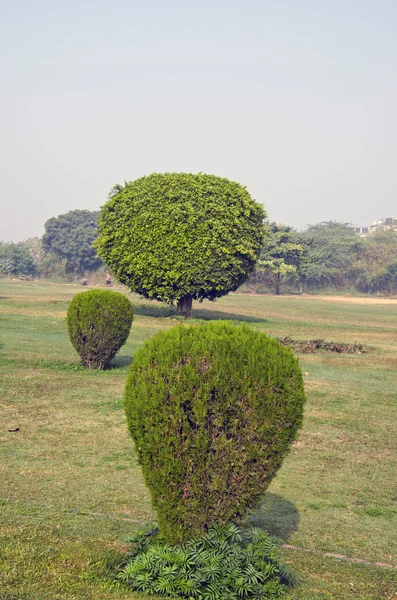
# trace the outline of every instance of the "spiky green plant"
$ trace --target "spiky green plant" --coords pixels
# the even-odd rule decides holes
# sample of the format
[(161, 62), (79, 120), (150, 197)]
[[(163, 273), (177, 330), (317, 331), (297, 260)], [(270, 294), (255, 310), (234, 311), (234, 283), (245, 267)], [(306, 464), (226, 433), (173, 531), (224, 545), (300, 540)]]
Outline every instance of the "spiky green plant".
[(269, 536), (261, 530), (256, 528), (245, 530), (233, 524), (224, 527), (214, 526), (199, 538), (182, 545), (172, 546), (160, 541), (153, 535), (141, 535), (131, 541), (134, 543), (131, 558), (119, 575), (119, 580), (135, 590), (150, 594), (205, 600), (235, 600), (245, 598), (259, 599), (270, 598), (279, 598), (285, 595), (289, 586), (295, 582), (296, 576), (283, 561), (280, 550), (281, 541)]

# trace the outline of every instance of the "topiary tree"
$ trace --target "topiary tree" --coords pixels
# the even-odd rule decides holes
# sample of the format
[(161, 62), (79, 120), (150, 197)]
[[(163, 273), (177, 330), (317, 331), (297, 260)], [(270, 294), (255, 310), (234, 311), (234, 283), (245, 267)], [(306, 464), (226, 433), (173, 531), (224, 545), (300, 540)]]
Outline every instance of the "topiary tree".
[(123, 294), (107, 290), (92, 290), (76, 294), (69, 305), (67, 313), (67, 324), (71, 342), (86, 366), (90, 369), (104, 369), (128, 338), (133, 317), (133, 309), (131, 303)]
[(265, 215), (263, 207), (252, 199), (246, 188), (239, 184), (213, 175), (174, 173), (170, 174), (153, 174), (113, 189), (110, 200), (103, 206), (99, 221), (99, 235), (95, 245), (99, 254), (119, 280), (144, 297), (155, 299), (171, 304), (176, 302), (178, 312), (191, 316), (192, 299), (202, 300), (206, 298), (212, 300), (238, 288), (251, 273), (263, 244), (263, 222)]
[(181, 325), (156, 335), (137, 352), (126, 385), (125, 408), (129, 430), (134, 440), (140, 463), (157, 513), (161, 537), (169, 542), (174, 543), (198, 536), (214, 524), (227, 524), (233, 519), (239, 520), (260, 498), (281, 465), (302, 423), (305, 398), (301, 370), (291, 350), (283, 347), (275, 340), (246, 326), (236, 326), (222, 321), (205, 325), (186, 327)]

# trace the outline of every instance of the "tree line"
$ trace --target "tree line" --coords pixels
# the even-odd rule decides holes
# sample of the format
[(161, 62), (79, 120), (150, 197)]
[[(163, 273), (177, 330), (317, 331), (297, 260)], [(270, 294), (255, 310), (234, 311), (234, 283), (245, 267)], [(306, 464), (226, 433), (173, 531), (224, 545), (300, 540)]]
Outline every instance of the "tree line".
[(45, 232), (42, 238), (33, 237), (19, 243), (8, 243), (0, 242), (0, 274), (9, 276), (30, 277), (36, 276), (51, 279), (58, 279), (68, 281), (97, 271), (104, 265), (94, 249), (93, 243), (97, 236), (97, 223), (100, 211), (74, 210), (50, 219), (45, 224)]
[(333, 221), (329, 221), (309, 226), (303, 231), (299, 232), (288, 226), (274, 223), (268, 224), (263, 248), (260, 257), (252, 274), (246, 284), (251, 291), (262, 292), (274, 290), (277, 295), (283, 289), (287, 291), (316, 292), (348, 290), (369, 293), (397, 294), (397, 230), (379, 231), (365, 237), (358, 236), (351, 225)]
[[(357, 291), (363, 293), (397, 294), (397, 233), (395, 229), (374, 233), (365, 237), (358, 236), (350, 225), (331, 221), (308, 226), (304, 231), (298, 231), (287, 225), (267, 221), (262, 251), (254, 270), (243, 286), (243, 290), (258, 293), (309, 292)], [(0, 242), (0, 274), (4, 276), (25, 277), (39, 277), (69, 281), (103, 270), (104, 266), (92, 245), (97, 236), (97, 226), (99, 211), (75, 210), (48, 220), (45, 225), (45, 232), (42, 238), (31, 238), (19, 243)]]

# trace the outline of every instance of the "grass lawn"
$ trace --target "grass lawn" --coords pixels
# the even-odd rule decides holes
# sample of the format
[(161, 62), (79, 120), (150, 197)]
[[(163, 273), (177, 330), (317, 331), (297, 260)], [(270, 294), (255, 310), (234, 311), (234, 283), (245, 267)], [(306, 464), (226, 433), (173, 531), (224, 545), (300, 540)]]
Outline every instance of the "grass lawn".
[[(0, 600), (63, 600), (140, 598), (144, 597), (112, 586), (112, 575), (124, 559), (126, 546), (123, 541), (136, 527), (155, 518), (126, 427), (122, 402), (125, 379), (136, 348), (159, 330), (176, 324), (170, 309), (132, 296), (135, 312), (130, 338), (106, 372), (84, 371), (69, 341), (64, 320), (69, 301), (82, 287), (38, 282), (0, 280), (0, 285), (0, 424)], [(308, 399), (303, 431), (258, 509), (249, 518), (294, 546), (313, 551), (285, 550), (285, 559), (301, 573), (304, 582), (290, 594), (294, 600), (397, 599), (397, 570), (339, 561), (322, 555), (329, 552), (397, 566), (397, 301), (346, 298), (253, 296), (233, 294), (215, 303), (195, 304), (195, 321), (214, 319), (242, 320), (272, 335), (302, 339), (323, 338), (328, 341), (359, 342), (373, 346), (373, 352), (363, 355), (315, 354), (298, 356), (305, 376)]]

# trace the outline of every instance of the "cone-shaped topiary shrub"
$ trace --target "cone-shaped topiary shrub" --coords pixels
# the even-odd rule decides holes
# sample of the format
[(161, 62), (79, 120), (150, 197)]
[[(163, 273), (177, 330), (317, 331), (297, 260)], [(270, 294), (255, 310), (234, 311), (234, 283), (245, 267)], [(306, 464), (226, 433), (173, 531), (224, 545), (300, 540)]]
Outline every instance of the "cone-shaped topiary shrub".
[(145, 479), (150, 490), (153, 504), (157, 511), (161, 538), (175, 544), (199, 536), (214, 524), (226, 524), (233, 520), (239, 520), (260, 498), (280, 466), (302, 423), (305, 398), (301, 370), (291, 350), (282, 346), (275, 340), (246, 326), (236, 326), (222, 321), (191, 327), (181, 325), (156, 335), (137, 352), (127, 381), (125, 403), (128, 426), (135, 443)]
[(69, 305), (67, 315), (67, 324), (71, 342), (86, 366), (90, 369), (104, 369), (128, 338), (133, 317), (133, 309), (131, 303), (123, 294), (107, 290), (92, 290), (76, 294)]

